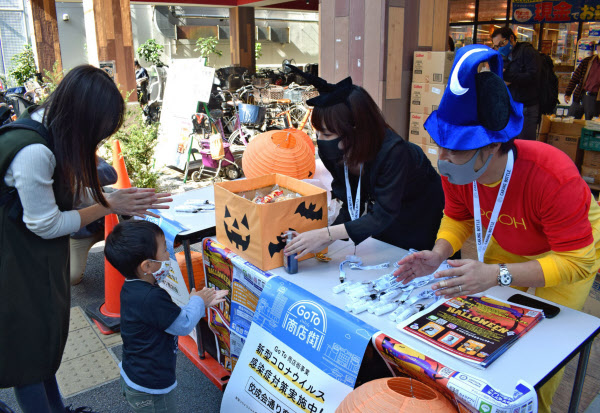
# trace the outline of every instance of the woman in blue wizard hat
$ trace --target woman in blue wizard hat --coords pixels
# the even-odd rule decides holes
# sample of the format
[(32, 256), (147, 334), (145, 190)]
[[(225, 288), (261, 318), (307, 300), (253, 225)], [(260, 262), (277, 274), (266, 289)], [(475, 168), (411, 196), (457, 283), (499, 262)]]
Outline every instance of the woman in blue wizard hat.
[[(479, 259), (448, 260), (453, 269), (437, 272), (436, 277), (456, 277), (431, 285), (438, 295), (452, 297), (478, 293), (497, 285), (525, 290), (532, 286), (537, 296), (577, 310), (581, 310), (600, 264), (600, 208), (570, 158), (558, 149), (538, 141), (515, 140), (523, 125), (522, 104), (514, 102), (502, 78), (502, 57), (498, 52), (482, 45), (472, 45), (458, 49), (449, 82), (438, 109), (426, 121), (425, 128), (441, 149), (438, 163), (445, 194), (444, 216), (433, 249), (421, 251), (402, 259), (396, 274), (399, 280), (407, 282), (417, 277), (431, 273), (446, 259), (458, 250), (474, 231)], [(562, 377), (562, 370), (538, 391), (539, 412), (549, 412), (553, 395)], [(489, 63), (489, 71), (477, 70), (483, 62)]]
[(317, 88), (320, 95), (306, 102), (314, 108), (311, 121), (317, 132), (318, 154), (324, 165), (332, 175), (332, 198), (343, 202), (343, 206), (337, 218), (331, 227), (310, 231), (297, 235), (284, 249), (286, 255), (297, 253), (299, 257), (307, 253), (322, 251), (335, 240), (349, 238), (357, 245), (370, 236), (388, 243), (407, 249), (411, 248), (424, 249), (433, 247), (442, 215), (444, 198), (440, 178), (420, 147), (405, 141), (388, 126), (375, 102), (363, 88), (353, 84), (350, 76), (336, 84), (330, 84), (323, 79), (300, 71), (290, 66)]

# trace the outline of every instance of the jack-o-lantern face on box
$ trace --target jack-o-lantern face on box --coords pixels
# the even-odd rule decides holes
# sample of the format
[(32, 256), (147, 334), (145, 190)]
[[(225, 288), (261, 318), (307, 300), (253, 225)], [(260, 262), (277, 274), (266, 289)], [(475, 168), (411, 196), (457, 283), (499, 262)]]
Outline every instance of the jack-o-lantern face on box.
[(235, 244), (237, 249), (244, 251), (247, 249), (250, 243), (250, 231), (246, 214), (245, 213), (239, 222), (237, 218), (231, 216), (231, 215), (226, 205), (225, 209), (224, 224), (225, 232), (230, 243)]

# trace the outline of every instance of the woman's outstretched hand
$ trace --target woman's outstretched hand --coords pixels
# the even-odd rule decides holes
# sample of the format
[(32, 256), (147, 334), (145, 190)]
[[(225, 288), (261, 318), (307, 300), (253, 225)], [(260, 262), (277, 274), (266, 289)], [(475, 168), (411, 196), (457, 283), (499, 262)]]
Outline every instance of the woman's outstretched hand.
[(154, 188), (125, 188), (105, 195), (112, 213), (123, 215), (137, 216), (142, 218), (146, 215), (159, 218), (157, 214), (150, 212), (149, 209), (168, 209), (169, 206), (161, 204), (172, 202), (171, 194), (167, 193), (156, 193)]

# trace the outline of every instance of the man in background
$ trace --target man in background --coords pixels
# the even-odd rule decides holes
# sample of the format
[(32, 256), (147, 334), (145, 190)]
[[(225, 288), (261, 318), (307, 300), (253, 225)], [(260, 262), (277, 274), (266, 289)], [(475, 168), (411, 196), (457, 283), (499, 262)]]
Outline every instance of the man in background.
[(136, 59), (134, 62), (136, 81), (138, 100), (142, 105), (148, 103), (148, 89), (149, 77), (148, 73), (146, 69), (140, 65), (139, 61)]
[[(600, 59), (598, 56), (598, 44), (594, 44), (595, 53), (591, 56), (584, 58), (573, 73), (565, 92), (565, 102), (569, 103), (571, 99), (571, 95), (573, 95), (573, 100), (572, 107), (582, 105), (586, 120), (590, 120), (600, 114), (600, 104), (598, 94), (600, 87)], [(569, 114), (572, 114), (570, 109)]]
[(517, 42), (513, 31), (508, 26), (495, 29), (492, 35), (493, 48), (499, 52), (504, 57), (504, 67), (503, 78), (514, 100), (523, 104), (523, 110), (524, 120), (522, 132), (516, 138), (521, 139), (536, 140), (537, 126), (540, 120), (539, 90), (539, 80), (541, 68), (541, 59), (539, 54), (529, 42)]

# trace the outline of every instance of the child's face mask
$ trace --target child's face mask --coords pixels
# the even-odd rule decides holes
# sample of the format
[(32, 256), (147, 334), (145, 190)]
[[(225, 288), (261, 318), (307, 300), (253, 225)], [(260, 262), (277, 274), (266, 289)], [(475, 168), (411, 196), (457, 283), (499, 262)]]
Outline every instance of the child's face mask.
[(156, 262), (161, 263), (160, 269), (152, 273), (153, 276), (157, 282), (158, 283), (162, 282), (168, 275), (170, 271), (171, 266), (171, 262), (170, 259), (165, 261), (151, 260), (152, 261)]

